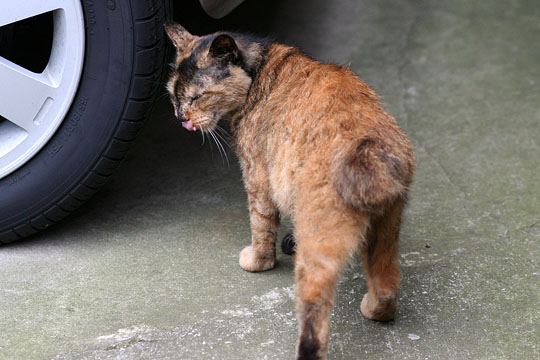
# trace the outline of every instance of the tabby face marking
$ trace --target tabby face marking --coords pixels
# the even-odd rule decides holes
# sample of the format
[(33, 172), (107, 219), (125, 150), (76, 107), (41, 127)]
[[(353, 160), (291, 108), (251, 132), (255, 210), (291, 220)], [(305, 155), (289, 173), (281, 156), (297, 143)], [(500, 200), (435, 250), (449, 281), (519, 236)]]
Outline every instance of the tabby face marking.
[(223, 33), (199, 37), (192, 35), (179, 25), (175, 24), (169, 24), (165, 26), (167, 33), (177, 50), (176, 60), (167, 87), (174, 109), (176, 118), (180, 120), (185, 128), (190, 131), (200, 130), (204, 132), (212, 131), (221, 119), (233, 116), (238, 112), (245, 102), (252, 80), (248, 73), (249, 67), (245, 57), (250, 56), (249, 52), (243, 53), (241, 48), (232, 35)]

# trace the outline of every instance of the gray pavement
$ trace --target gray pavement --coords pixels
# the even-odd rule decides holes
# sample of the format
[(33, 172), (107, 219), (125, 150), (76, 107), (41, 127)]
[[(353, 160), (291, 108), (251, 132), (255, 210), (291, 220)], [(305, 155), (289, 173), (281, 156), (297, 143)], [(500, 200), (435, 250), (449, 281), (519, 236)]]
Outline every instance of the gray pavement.
[[(388, 324), (370, 322), (359, 314), (359, 304), (366, 287), (360, 267), (353, 263), (340, 282), (331, 328), (330, 359), (539, 359), (540, 351), (540, 6), (537, 1), (284, 1), (258, 5), (250, 0), (229, 17), (217, 23), (183, 10), (177, 15), (188, 27), (201, 32), (222, 27), (273, 33), (277, 39), (295, 44), (322, 60), (348, 64), (380, 93), (387, 108), (415, 141), (418, 170), (402, 233), (401, 262), (403, 268), (399, 318)], [(231, 153), (231, 167), (223, 163), (217, 151), (173, 122), (167, 102), (161, 100), (122, 168), (98, 195), (65, 222), (29, 240), (0, 248), (0, 359), (292, 359), (296, 339), (291, 258), (279, 253), (277, 269), (261, 274), (244, 273), (238, 265), (237, 254), (249, 241), (249, 224), (239, 169)]]

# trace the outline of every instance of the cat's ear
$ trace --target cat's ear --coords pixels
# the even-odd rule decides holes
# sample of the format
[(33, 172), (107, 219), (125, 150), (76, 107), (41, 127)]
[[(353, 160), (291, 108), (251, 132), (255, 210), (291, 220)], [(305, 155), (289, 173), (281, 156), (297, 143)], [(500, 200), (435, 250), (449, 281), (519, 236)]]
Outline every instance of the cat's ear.
[(220, 61), (226, 63), (231, 62), (236, 63), (240, 57), (238, 47), (235, 41), (231, 36), (224, 34), (220, 34), (213, 40), (209, 50), (209, 54)]
[(183, 27), (179, 24), (170, 22), (164, 24), (164, 28), (166, 33), (175, 47), (178, 49), (182, 49), (186, 44), (194, 40), (195, 36), (191, 34)]

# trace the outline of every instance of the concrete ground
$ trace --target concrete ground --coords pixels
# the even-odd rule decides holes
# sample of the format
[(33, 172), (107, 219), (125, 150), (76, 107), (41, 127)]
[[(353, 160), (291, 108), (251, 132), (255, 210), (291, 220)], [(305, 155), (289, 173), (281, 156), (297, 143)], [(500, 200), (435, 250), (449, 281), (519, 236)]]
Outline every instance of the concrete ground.
[[(330, 359), (539, 359), (540, 355), (540, 9), (537, 1), (394, 1), (366, 0), (257, 2), (249, 0), (224, 21), (212, 21), (182, 3), (177, 17), (189, 28), (200, 33), (222, 27), (272, 33), (277, 39), (296, 44), (320, 59), (348, 64), (381, 94), (386, 106), (416, 143), (418, 170), (402, 233), (401, 262), (403, 268), (399, 318), (388, 324), (367, 321), (358, 312), (361, 295), (367, 290), (358, 264), (347, 270), (340, 285), (331, 326)], [(0, 359), (292, 359), (296, 337), (291, 258), (280, 254), (277, 269), (260, 275), (243, 272), (236, 261), (239, 252), (250, 240), (246, 203), (237, 163), (224, 164), (217, 153), (173, 121), (166, 101), (160, 102), (125, 164), (108, 185), (69, 220), (31, 239), (0, 248)]]

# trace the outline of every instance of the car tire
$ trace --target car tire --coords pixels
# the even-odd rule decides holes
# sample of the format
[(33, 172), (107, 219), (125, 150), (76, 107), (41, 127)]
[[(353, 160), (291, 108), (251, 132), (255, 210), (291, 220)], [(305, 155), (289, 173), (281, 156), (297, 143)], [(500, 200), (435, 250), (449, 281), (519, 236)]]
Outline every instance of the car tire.
[(59, 222), (89, 199), (107, 180), (122, 161), (148, 113), (156, 94), (162, 83), (168, 46), (162, 24), (173, 15), (170, 0), (150, 0), (144, 1), (122, 0), (81, 1), (85, 24), (84, 64), (77, 91), (66, 116), (56, 131), (39, 152), (18, 168), (0, 180), (0, 243), (6, 243), (24, 238)]

